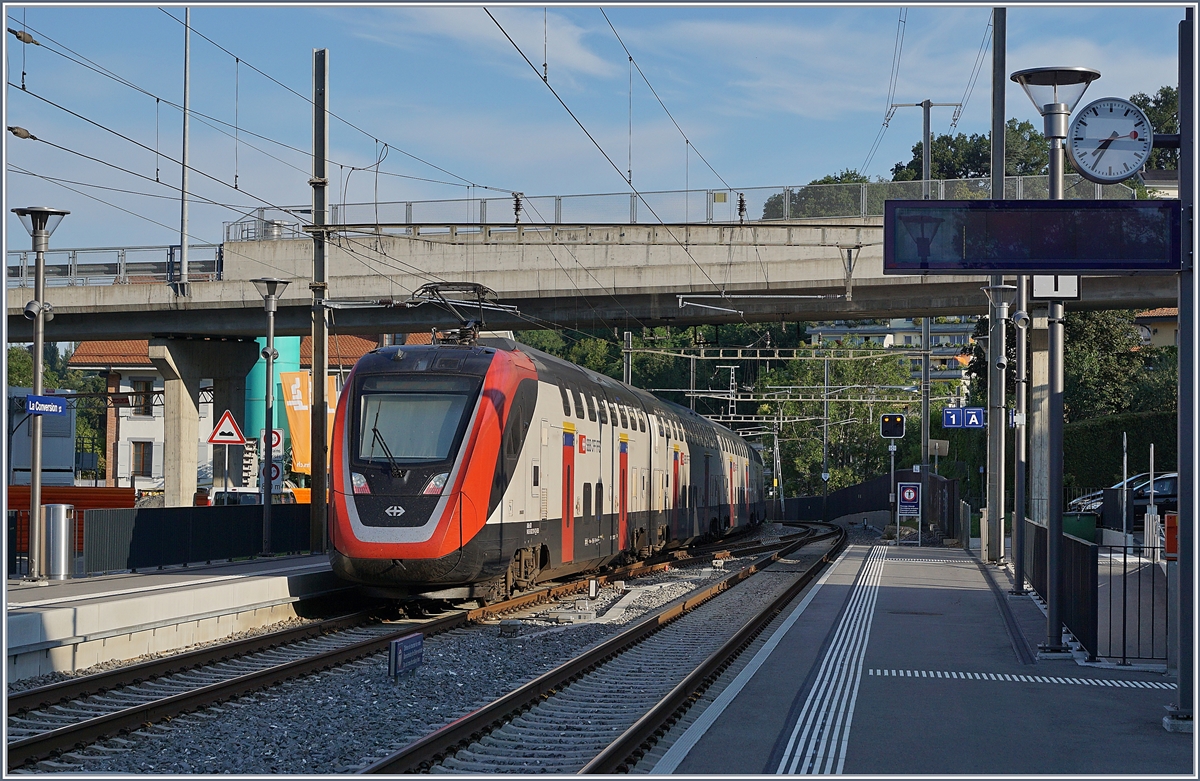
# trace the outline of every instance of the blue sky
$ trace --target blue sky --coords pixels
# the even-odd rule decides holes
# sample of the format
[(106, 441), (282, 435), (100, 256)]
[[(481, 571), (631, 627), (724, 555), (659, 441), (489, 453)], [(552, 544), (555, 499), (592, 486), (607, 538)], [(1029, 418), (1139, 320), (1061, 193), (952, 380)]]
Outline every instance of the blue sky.
[[(468, 197), (466, 181), (538, 195), (624, 191), (625, 184), (480, 7), (314, 6), (192, 7), (192, 27), (235, 54), (241, 64), (197, 35), (192, 36), (192, 110), (238, 126), (302, 150), (294, 151), (251, 137), (242, 138), (286, 162), (277, 161), (243, 144), (235, 157), (239, 191), (233, 190), (235, 140), (192, 119), (191, 148), (192, 175), (191, 188), (201, 197), (244, 207), (309, 203), (311, 113), (307, 102), (254, 72), (252, 66), (309, 96), (312, 48), (330, 48), (332, 111), (368, 132), (331, 122), (332, 200), (372, 201), (377, 187), (374, 172), (356, 171), (346, 180), (346, 166), (372, 166), (384, 142), (390, 147), (383, 171), (454, 182), (453, 186), (389, 176), (377, 178), (380, 201)], [(732, 187), (791, 185), (864, 164), (883, 119), (901, 7), (641, 7), (614, 5), (604, 9), (650, 81), (699, 152)], [(21, 84), (22, 61), (28, 90), (178, 160), (181, 134), (181, 112), (49, 51), (67, 48), (164, 99), (182, 103), (182, 25), (155, 6), (7, 7), (7, 27), (27, 27), (46, 46), (23, 46), (7, 33), (4, 57), (10, 83)], [(546, 45), (549, 81), (623, 172), (632, 147), (633, 184), (646, 190), (722, 187), (719, 179), (695, 156), (635, 71), (630, 134), (629, 62), (597, 6), (505, 6), (490, 10), (540, 70)], [(1176, 37), (1182, 6), (1072, 6), (1010, 6), (1008, 13), (1008, 71), (1043, 65), (1086, 65), (1103, 73), (1084, 99), (1128, 95), (1176, 83)], [(55, 247), (122, 246), (178, 243), (178, 191), (37, 142), (6, 135), (6, 208), (44, 203), (72, 211), (52, 240)], [(990, 18), (989, 5), (908, 7), (895, 102), (961, 101)], [(147, 176), (178, 187), (180, 167), (10, 86), (6, 88), (6, 124), (22, 126), (40, 138)], [(865, 172), (886, 177), (920, 137), (921, 111), (899, 109)], [(964, 133), (986, 133), (990, 122), (990, 52), (957, 128)], [(195, 240), (220, 241), (222, 222), (237, 219), (238, 211), (192, 202), (190, 232)], [(45, 176), (160, 196), (154, 197), (69, 185), (169, 227), (162, 227), (38, 178), (12, 172), (12, 165)], [(1017, 86), (1007, 81), (1007, 114), (1040, 123), (1032, 105)], [(26, 248), (28, 239), (10, 213), (8, 249)], [(948, 131), (952, 109), (934, 109), (934, 132)], [(452, 172), (453, 176), (404, 156), (406, 152)], [(182, 6), (166, 9), (182, 20)]]

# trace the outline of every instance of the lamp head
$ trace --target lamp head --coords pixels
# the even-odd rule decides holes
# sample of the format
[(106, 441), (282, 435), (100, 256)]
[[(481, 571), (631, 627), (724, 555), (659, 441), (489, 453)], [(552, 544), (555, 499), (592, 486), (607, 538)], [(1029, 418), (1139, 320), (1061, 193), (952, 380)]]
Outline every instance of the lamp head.
[(260, 295), (265, 299), (271, 297), (279, 297), (289, 284), (289, 281), (277, 278), (257, 278), (252, 281)]
[(1048, 106), (1054, 104), (1065, 104), (1067, 113), (1071, 112), (1082, 97), (1089, 84), (1100, 77), (1100, 73), (1094, 69), (1073, 66), (1071, 67), (1049, 67), (1033, 68), (1017, 71), (1010, 75), (1011, 80), (1020, 84), (1039, 112), (1044, 115)]
[(1031, 322), (1028, 313), (1022, 310), (1019, 310), (1013, 313), (1012, 318), (1015, 328), (1022, 329), (1028, 328)]
[(31, 300), (25, 306), (23, 312), (24, 317), (28, 320), (32, 321), (36, 320), (39, 312), (42, 311), (42, 306), (37, 300)]
[(69, 211), (47, 207), (23, 207), (10, 210), (17, 215), (28, 232), (31, 236), (40, 231), (44, 231), (47, 236), (52, 234), (64, 216), (70, 213)]

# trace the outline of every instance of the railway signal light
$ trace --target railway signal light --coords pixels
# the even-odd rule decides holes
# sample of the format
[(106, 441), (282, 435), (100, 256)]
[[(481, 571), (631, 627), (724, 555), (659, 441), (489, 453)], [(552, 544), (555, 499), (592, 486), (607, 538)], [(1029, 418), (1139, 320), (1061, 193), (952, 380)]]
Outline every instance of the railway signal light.
[(892, 439), (902, 439), (905, 434), (905, 416), (902, 414), (883, 414), (880, 418), (880, 433), (883, 438)]

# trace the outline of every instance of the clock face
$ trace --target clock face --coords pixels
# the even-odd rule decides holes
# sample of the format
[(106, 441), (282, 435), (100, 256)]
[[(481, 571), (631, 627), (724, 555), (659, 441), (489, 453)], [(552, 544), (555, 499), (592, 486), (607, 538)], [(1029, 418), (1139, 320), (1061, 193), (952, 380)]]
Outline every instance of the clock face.
[(1085, 178), (1104, 184), (1120, 182), (1136, 174), (1143, 166), (1151, 153), (1153, 142), (1153, 130), (1147, 117), (1134, 103), (1118, 98), (1102, 98), (1090, 104), (1076, 114), (1070, 125), (1067, 141), (1067, 148), (1074, 166)]

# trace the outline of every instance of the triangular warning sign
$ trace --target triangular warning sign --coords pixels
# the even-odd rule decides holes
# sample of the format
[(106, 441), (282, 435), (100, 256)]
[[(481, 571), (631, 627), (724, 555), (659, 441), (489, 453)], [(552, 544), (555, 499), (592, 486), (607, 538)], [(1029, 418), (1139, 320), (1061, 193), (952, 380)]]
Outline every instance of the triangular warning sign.
[(207, 440), (208, 444), (229, 445), (246, 445), (246, 440), (242, 432), (236, 423), (230, 411), (226, 410), (221, 417)]

